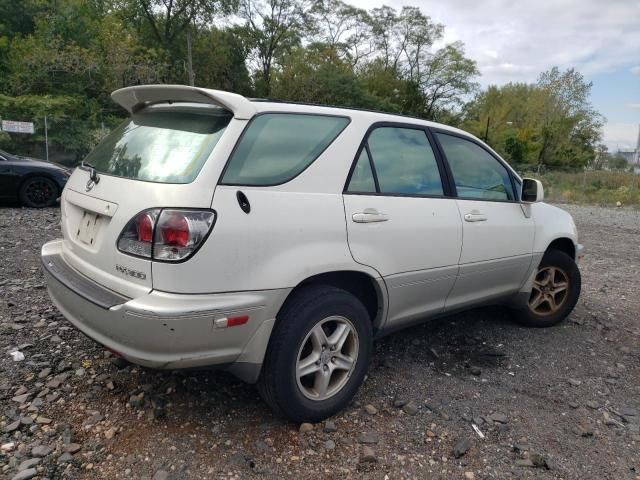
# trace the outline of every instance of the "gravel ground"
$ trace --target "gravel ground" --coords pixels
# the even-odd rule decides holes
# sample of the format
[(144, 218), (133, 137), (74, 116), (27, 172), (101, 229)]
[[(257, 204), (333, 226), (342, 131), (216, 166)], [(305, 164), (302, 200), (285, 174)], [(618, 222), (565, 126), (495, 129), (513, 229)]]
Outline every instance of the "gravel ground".
[[(325, 424), (297, 426), (275, 418), (260, 400), (254, 387), (219, 372), (157, 372), (125, 364), (71, 328), (49, 301), (39, 267), (39, 245), (59, 236), (58, 209), (36, 210), (0, 208), (0, 440), (0, 478), (164, 479), (245, 478), (311, 478), (552, 479), (640, 479), (640, 213), (636, 210), (565, 206), (575, 217), (587, 254), (582, 264), (583, 294), (575, 311), (563, 325), (545, 330), (523, 329), (510, 321), (508, 312), (497, 308), (477, 310), (391, 335), (376, 343), (375, 359), (367, 379), (351, 406)], [(18, 347), (26, 359), (16, 363), (9, 354)]]

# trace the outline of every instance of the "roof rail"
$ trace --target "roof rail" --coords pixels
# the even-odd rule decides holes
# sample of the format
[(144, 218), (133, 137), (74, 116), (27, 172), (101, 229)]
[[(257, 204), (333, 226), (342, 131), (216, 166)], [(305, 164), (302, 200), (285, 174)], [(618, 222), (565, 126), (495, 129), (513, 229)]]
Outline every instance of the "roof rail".
[(123, 88), (115, 91), (111, 95), (112, 99), (132, 114), (150, 104), (165, 102), (189, 102), (209, 104), (224, 108), (232, 112), (235, 118), (247, 120), (253, 117), (256, 113), (256, 108), (248, 99), (240, 95), (229, 92), (182, 85), (142, 85)]
[(330, 108), (356, 111), (389, 115), (399, 117), (438, 123), (434, 120), (430, 120), (426, 118), (414, 115), (410, 115), (389, 111), (362, 107), (315, 103), (311, 102), (305, 102), (286, 100), (266, 98), (249, 98), (249, 101), (261, 103), (270, 103), (285, 104), (309, 106), (314, 106)]

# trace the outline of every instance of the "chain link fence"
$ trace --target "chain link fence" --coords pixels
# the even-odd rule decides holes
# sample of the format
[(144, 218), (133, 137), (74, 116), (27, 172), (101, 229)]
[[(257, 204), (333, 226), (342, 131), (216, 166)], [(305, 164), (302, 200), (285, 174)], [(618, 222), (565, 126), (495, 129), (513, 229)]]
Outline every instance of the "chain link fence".
[(50, 161), (68, 166), (77, 165), (99, 142), (106, 135), (113, 129), (124, 115), (124, 111), (117, 113), (122, 113), (122, 117), (115, 116), (113, 111), (105, 110), (92, 115), (92, 118), (79, 118), (43, 116), (34, 118), (8, 118), (0, 117), (5, 120), (14, 120), (28, 122), (32, 122), (34, 126), (34, 133), (28, 133), (0, 132), (0, 149), (14, 155), (30, 157)]

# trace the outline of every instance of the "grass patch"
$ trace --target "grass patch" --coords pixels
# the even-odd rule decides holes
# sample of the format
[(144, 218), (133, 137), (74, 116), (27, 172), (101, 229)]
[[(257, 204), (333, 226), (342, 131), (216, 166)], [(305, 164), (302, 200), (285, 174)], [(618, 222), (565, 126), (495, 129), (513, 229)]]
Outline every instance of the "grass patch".
[(601, 205), (616, 205), (618, 201), (623, 205), (633, 205), (640, 206), (640, 175), (626, 172), (602, 171), (586, 171), (582, 172), (549, 172), (542, 175), (528, 174), (524, 175), (540, 179), (544, 185), (545, 199), (552, 202), (579, 203)]

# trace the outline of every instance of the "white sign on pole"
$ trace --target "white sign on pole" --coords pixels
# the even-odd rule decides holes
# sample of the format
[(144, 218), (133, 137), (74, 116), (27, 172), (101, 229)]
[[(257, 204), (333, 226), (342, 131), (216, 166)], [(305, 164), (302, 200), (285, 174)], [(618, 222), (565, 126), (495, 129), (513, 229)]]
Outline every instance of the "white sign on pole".
[(6, 120), (2, 120), (2, 130), (6, 132), (21, 133), (34, 134), (34, 126), (33, 122), (25, 122)]

